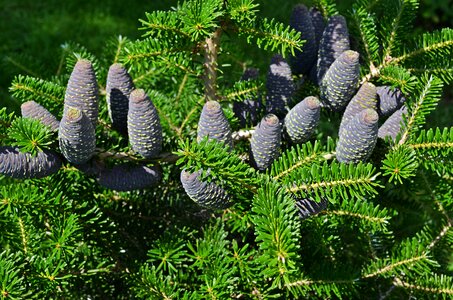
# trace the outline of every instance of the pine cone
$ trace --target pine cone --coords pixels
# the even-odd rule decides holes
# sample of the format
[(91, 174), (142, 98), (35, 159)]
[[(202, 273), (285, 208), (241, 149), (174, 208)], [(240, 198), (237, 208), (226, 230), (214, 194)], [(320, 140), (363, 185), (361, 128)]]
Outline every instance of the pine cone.
[(295, 90), (294, 82), (293, 82), (291, 70), (288, 64), (281, 55), (274, 55), (271, 60), (271, 63), (267, 74), (266, 89), (267, 87), (266, 106), (266, 111), (283, 118), (287, 112), (287, 107), (291, 105), (292, 100), (291, 98)]
[(281, 144), (281, 126), (278, 117), (272, 114), (267, 114), (257, 126), (251, 138), (251, 161), (255, 168), (262, 171), (268, 168), (279, 155)]
[(60, 123), (58, 135), (60, 149), (65, 158), (70, 162), (74, 164), (82, 164), (87, 162), (94, 154), (96, 141), (95, 130), (87, 116), (80, 109), (73, 107), (66, 107), (66, 110)]
[(345, 126), (352, 118), (363, 110), (368, 108), (370, 109), (377, 110), (377, 99), (376, 88), (374, 84), (367, 82), (366, 81), (359, 89), (355, 96), (351, 100), (348, 104), (343, 115), (340, 126), (339, 132), (341, 132)]
[(338, 143), (336, 149), (336, 157), (338, 161), (345, 163), (357, 163), (366, 160), (371, 154), (376, 144), (378, 131), (378, 115), (376, 111), (371, 109), (365, 109), (355, 116), (345, 125), (344, 129), (340, 134)]
[(392, 114), (400, 108), (406, 100), (402, 93), (401, 93), (400, 89), (396, 88), (394, 89), (390, 86), (378, 86), (377, 89), (377, 93), (379, 97), (379, 103), (378, 112), (380, 116), (388, 116)]
[(308, 198), (300, 198), (294, 197), (296, 201), (296, 206), (298, 210), (301, 219), (305, 219), (311, 216), (319, 213), (327, 208), (329, 202), (326, 198), (322, 198), (320, 202), (317, 202)]
[(39, 104), (32, 100), (26, 102), (21, 105), (21, 113), (23, 117), (38, 120), (43, 124), (49, 126), (52, 131), (57, 131), (59, 127), (59, 121), (45, 108)]
[(308, 73), (315, 62), (317, 57), (317, 45), (316, 40), (315, 29), (310, 15), (306, 6), (302, 4), (297, 4), (294, 8), (291, 15), (290, 20), (289, 26), (297, 31), (301, 33), (300, 39), (305, 41), (302, 47), (302, 51), (296, 50), (295, 55), (290, 57), (290, 61), (293, 73), (298, 74), (308, 74)]
[(186, 192), (192, 200), (201, 206), (212, 209), (224, 209), (232, 205), (231, 198), (222, 187), (213, 182), (204, 182), (200, 180), (201, 170), (194, 173), (190, 173), (183, 170), (181, 173), (180, 178), (182, 185)]
[(348, 26), (344, 17), (340, 15), (335, 15), (330, 17), (322, 35), (322, 37), (319, 45), (317, 65), (317, 80), (320, 85), (327, 71), (334, 61), (345, 51), (350, 49)]
[(334, 111), (341, 111), (347, 104), (356, 90), (359, 80), (360, 65), (359, 64), (359, 53), (351, 50), (347, 50), (337, 58), (327, 71), (323, 79), (320, 87), (321, 95), (321, 102)]
[(291, 109), (285, 118), (285, 122), (286, 130), (292, 142), (297, 144), (305, 142), (310, 138), (319, 122), (320, 114), (320, 103), (318, 98), (310, 96), (306, 98)]
[(120, 63), (115, 63), (110, 66), (108, 73), (106, 87), (106, 99), (109, 115), (113, 128), (124, 134), (127, 134), (127, 117), (129, 102), (129, 96), (134, 89), (134, 85), (131, 77), (125, 68)]
[(29, 153), (20, 152), (19, 148), (8, 146), (0, 146), (0, 174), (2, 174), (14, 178), (19, 179), (42, 178), (50, 175), (58, 171), (62, 164), (61, 160), (55, 153), (48, 151), (39, 151), (35, 157)]
[(98, 183), (102, 186), (109, 189), (120, 191), (129, 191), (146, 188), (154, 186), (160, 182), (162, 178), (162, 171), (160, 167), (156, 166), (149, 167), (145, 166), (130, 166), (129, 164), (124, 163), (115, 166), (109, 169), (105, 169), (100, 172)]
[[(312, 21), (312, 24), (314, 28), (316, 44), (316, 48), (318, 49), (325, 27), (326, 26), (324, 18), (321, 13), (317, 8), (313, 7), (312, 6), (309, 10), (309, 14)], [(318, 54), (317, 52), (316, 55)]]
[(378, 137), (384, 140), (386, 136), (390, 136), (393, 140), (395, 140), (397, 135), (400, 131), (402, 126), (403, 118), (403, 114), (407, 114), (407, 108), (406, 106), (402, 106), (401, 108), (396, 111), (389, 117), (387, 119), (379, 128), (378, 133)]
[(99, 95), (98, 86), (95, 73), (91, 62), (85, 59), (82, 59), (77, 61), (71, 74), (67, 85), (64, 103), (64, 110), (63, 114), (65, 115), (68, 107), (75, 107), (83, 111), (85, 115), (89, 118), (94, 129), (96, 127), (99, 107), (98, 109)]
[(129, 139), (133, 150), (140, 154), (146, 158), (151, 158), (156, 156), (162, 151), (162, 130), (158, 113), (153, 103), (143, 89), (135, 89), (130, 95), (129, 101), (128, 122), (128, 129)]
[(217, 101), (207, 101), (202, 110), (198, 124), (197, 137), (198, 141), (202, 140), (205, 136), (212, 140), (216, 140), (222, 143), (231, 148), (233, 147), (232, 132), (229, 124), (226, 118), (220, 105)]
[[(239, 120), (241, 127), (253, 126), (257, 124), (259, 121), (263, 111), (264, 111), (264, 107), (260, 96), (258, 96), (257, 99), (246, 99), (241, 102), (233, 101), (233, 111), (235, 115)], [(257, 79), (259, 74), (257, 69), (251, 68), (245, 69), (245, 71), (241, 79), (244, 81)]]

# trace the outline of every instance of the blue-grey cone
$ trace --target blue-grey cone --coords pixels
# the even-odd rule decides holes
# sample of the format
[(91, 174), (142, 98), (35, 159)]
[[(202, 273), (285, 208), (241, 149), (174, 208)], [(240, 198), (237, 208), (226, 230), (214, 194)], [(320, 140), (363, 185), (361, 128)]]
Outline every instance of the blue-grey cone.
[(133, 150), (146, 158), (151, 158), (156, 156), (162, 151), (162, 129), (159, 116), (156, 108), (148, 96), (143, 89), (136, 89), (130, 94), (128, 116), (128, 130), (129, 140)]
[(291, 69), (288, 63), (283, 58), (281, 55), (277, 54), (272, 57), (267, 75), (266, 86), (267, 90), (266, 101), (266, 112), (274, 114), (282, 118), (286, 115), (288, 106), (291, 106), (292, 102), (292, 97), (295, 90), (295, 86), (293, 81)]
[(348, 104), (343, 114), (340, 126), (339, 132), (341, 132), (345, 126), (355, 115), (359, 113), (363, 110), (368, 108), (370, 109), (377, 110), (377, 99), (376, 88), (374, 84), (367, 82), (362, 85), (354, 96)]
[(378, 112), (380, 116), (389, 116), (399, 109), (403, 105), (406, 100), (404, 96), (399, 88), (395, 88), (395, 89), (390, 86), (379, 86), (377, 88), (378, 100), (379, 98)]
[(319, 122), (320, 114), (320, 103), (317, 97), (309, 96), (292, 108), (285, 117), (285, 121), (286, 131), (292, 142), (296, 144), (303, 143), (307, 141), (311, 137), (315, 130)]
[(224, 114), (220, 104), (216, 101), (212, 100), (206, 102), (203, 107), (198, 124), (197, 135), (197, 140), (199, 141), (206, 137), (207, 137), (211, 140), (215, 140), (222, 143), (231, 148), (233, 147), (233, 142), (231, 129), (227, 119)]
[(349, 34), (347, 25), (346, 21), (344, 17), (340, 15), (335, 15), (330, 17), (325, 28), (321, 38), (318, 51), (317, 70), (317, 76), (318, 84), (320, 84), (327, 71), (333, 62), (345, 51), (350, 49)]
[[(259, 94), (256, 99), (246, 99), (240, 102), (237, 101), (233, 102), (233, 111), (235, 115), (238, 119), (241, 127), (254, 126), (258, 123), (263, 112), (264, 107)], [(250, 80), (254, 80), (258, 78), (259, 73), (258, 69), (253, 68), (249, 68), (245, 70), (241, 80), (245, 81)]]
[(2, 174), (14, 178), (19, 179), (42, 178), (50, 175), (58, 171), (62, 164), (60, 158), (54, 153), (50, 151), (40, 151), (34, 157), (32, 154), (20, 152), (19, 148), (8, 146), (0, 146), (0, 174)]
[(160, 167), (156, 166), (131, 166), (127, 164), (119, 164), (109, 169), (105, 169), (100, 172), (98, 183), (102, 186), (109, 189), (120, 191), (129, 191), (148, 188), (156, 185), (162, 180), (162, 171)]
[(371, 154), (376, 144), (378, 133), (378, 115), (376, 111), (372, 109), (365, 109), (358, 114), (346, 124), (344, 129), (339, 136), (339, 140), (336, 149), (336, 157), (338, 161), (345, 163), (355, 163), (364, 162)]
[(308, 74), (313, 64), (315, 64), (317, 56), (317, 45), (316, 40), (315, 29), (312, 23), (312, 19), (306, 6), (302, 4), (299, 4), (294, 7), (291, 15), (290, 20), (289, 26), (297, 31), (301, 33), (300, 39), (305, 41), (302, 47), (301, 51), (297, 50), (295, 51), (295, 55), (290, 57), (290, 61), (293, 74)]
[(232, 205), (231, 198), (228, 194), (223, 188), (212, 181), (208, 183), (200, 180), (201, 170), (194, 173), (190, 173), (184, 170), (180, 173), (180, 179), (184, 189), (190, 198), (199, 205), (207, 208), (214, 209), (224, 209)]
[(319, 45), (326, 25), (325, 22), (324, 18), (322, 14), (317, 8), (313, 7), (312, 6), (309, 10), (309, 14), (311, 18), (312, 24), (314, 28), (316, 44), (317, 50), (319, 47)]
[(251, 138), (251, 161), (253, 166), (257, 169), (262, 171), (268, 168), (272, 163), (280, 154), (281, 140), (281, 126), (278, 117), (273, 114), (267, 114), (257, 126)]
[(329, 68), (322, 81), (320, 88), (321, 95), (320, 99), (326, 107), (334, 111), (342, 111), (348, 103), (355, 92), (356, 92), (359, 81), (360, 70), (359, 59), (359, 53), (351, 50), (347, 50), (340, 55)]
[(68, 107), (75, 107), (83, 111), (86, 116), (88, 117), (92, 124), (93, 128), (96, 128), (99, 108), (99, 92), (95, 72), (90, 61), (86, 59), (81, 59), (77, 61), (71, 74), (67, 85), (64, 102), (64, 113)]
[(127, 116), (129, 104), (129, 96), (134, 89), (134, 85), (131, 77), (124, 66), (118, 63), (115, 63), (110, 66), (108, 73), (106, 85), (106, 99), (109, 115), (113, 128), (124, 134), (127, 134)]
[(73, 107), (67, 107), (67, 108), (60, 123), (58, 134), (59, 144), (60, 150), (65, 158), (70, 162), (74, 164), (84, 164), (94, 155), (96, 142), (95, 130), (87, 116), (80, 109)]
[(378, 136), (379, 138), (384, 139), (388, 136), (390, 136), (392, 140), (395, 140), (397, 135), (401, 130), (403, 119), (403, 114), (407, 114), (407, 108), (406, 106), (402, 106), (401, 108), (396, 111), (389, 117), (387, 119), (379, 128), (378, 132)]
[(38, 120), (43, 124), (50, 127), (51, 131), (57, 131), (59, 126), (59, 122), (56, 117), (51, 114), (48, 110), (39, 104), (32, 100), (26, 102), (21, 105), (21, 113), (22, 117)]
[(328, 205), (329, 201), (325, 198), (321, 198), (321, 202), (317, 202), (308, 198), (300, 198), (294, 197), (296, 202), (296, 208), (298, 209), (299, 215), (301, 219), (305, 219), (313, 215), (315, 215), (326, 209)]

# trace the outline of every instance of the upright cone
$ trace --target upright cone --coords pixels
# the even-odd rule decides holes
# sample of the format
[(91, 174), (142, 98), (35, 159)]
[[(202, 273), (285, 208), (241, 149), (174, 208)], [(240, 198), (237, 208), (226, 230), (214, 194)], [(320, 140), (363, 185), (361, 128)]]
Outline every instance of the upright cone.
[(281, 142), (281, 126), (278, 117), (273, 114), (267, 114), (257, 126), (251, 138), (251, 161), (255, 168), (262, 171), (268, 168), (278, 156), (280, 152)]
[(371, 109), (365, 109), (355, 116), (346, 124), (344, 129), (340, 134), (336, 149), (336, 157), (338, 161), (345, 163), (357, 163), (365, 161), (371, 154), (376, 144), (378, 131), (378, 115), (376, 111)]
[(56, 117), (51, 114), (48, 110), (39, 104), (32, 100), (26, 102), (21, 105), (21, 113), (23, 117), (38, 120), (43, 124), (50, 127), (52, 131), (58, 130), (59, 126), (59, 122)]
[(226, 118), (220, 105), (217, 101), (207, 101), (204, 106), (201, 113), (198, 125), (197, 134), (197, 140), (199, 141), (206, 137), (212, 140), (216, 140), (224, 144), (230, 148), (234, 147), (233, 146), (232, 134), (230, 126)]
[(143, 89), (137, 89), (130, 93), (128, 116), (128, 130), (129, 140), (133, 150), (146, 158), (151, 158), (156, 156), (162, 151), (162, 129), (159, 116), (156, 108)]

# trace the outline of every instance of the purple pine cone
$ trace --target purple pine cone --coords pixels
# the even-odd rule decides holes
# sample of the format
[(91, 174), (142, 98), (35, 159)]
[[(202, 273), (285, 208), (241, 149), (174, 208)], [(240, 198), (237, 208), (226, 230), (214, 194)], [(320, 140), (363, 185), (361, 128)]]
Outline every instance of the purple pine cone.
[(105, 169), (100, 172), (98, 183), (102, 186), (109, 189), (120, 191), (129, 191), (146, 188), (154, 186), (160, 182), (162, 178), (162, 171), (160, 167), (156, 166), (149, 167), (145, 166), (131, 166), (127, 164), (119, 164), (109, 169)]
[(129, 102), (129, 96), (134, 89), (134, 85), (131, 77), (125, 68), (120, 63), (115, 63), (110, 66), (108, 73), (106, 87), (106, 98), (108, 109), (110, 119), (114, 128), (123, 134), (127, 134), (127, 117)]
[(151, 158), (156, 156), (162, 151), (162, 129), (159, 116), (156, 108), (143, 89), (136, 89), (130, 94), (128, 116), (128, 133), (130, 142), (132, 149), (141, 155), (146, 158)]
[(21, 105), (21, 113), (23, 117), (33, 119), (39, 120), (41, 123), (50, 127), (52, 131), (58, 130), (59, 126), (59, 122), (56, 117), (51, 114), (48, 110), (39, 104), (32, 100), (26, 102)]
[(393, 140), (395, 140), (397, 135), (400, 131), (402, 126), (403, 118), (403, 114), (407, 114), (407, 108), (406, 106), (402, 106), (401, 108), (396, 111), (389, 117), (387, 119), (379, 128), (378, 133), (378, 137), (384, 140), (386, 136), (390, 136)]
[(339, 140), (336, 149), (336, 157), (338, 161), (345, 163), (356, 163), (365, 161), (371, 154), (376, 144), (378, 132), (378, 115), (376, 111), (372, 109), (365, 109), (355, 116), (345, 125), (344, 129), (339, 136)]
[(344, 17), (340, 15), (335, 15), (330, 17), (322, 35), (319, 46), (318, 54), (317, 69), (317, 78), (318, 84), (321, 84), (323, 78), (325, 74), (333, 62), (345, 51), (350, 49), (348, 26)]
[(324, 77), (320, 86), (321, 96), (321, 100), (325, 106), (334, 111), (341, 111), (347, 104), (357, 89), (357, 84), (358, 86), (360, 72), (359, 57), (359, 53), (351, 50), (347, 50), (340, 55), (329, 68)]
[(400, 89), (396, 88), (394, 89), (390, 86), (378, 86), (377, 89), (377, 93), (379, 97), (379, 103), (378, 112), (380, 116), (388, 116), (392, 114), (400, 108), (406, 100)]
[[(259, 122), (260, 116), (264, 110), (264, 106), (259, 95), (256, 99), (246, 99), (241, 102), (233, 102), (233, 111), (235, 115), (238, 119), (241, 127), (252, 126), (256, 125)], [(247, 68), (241, 78), (244, 81), (249, 80), (253, 80), (258, 78), (259, 73), (258, 69), (252, 68)]]
[(310, 96), (306, 98), (291, 109), (285, 117), (285, 121), (286, 131), (292, 142), (297, 144), (305, 142), (310, 138), (319, 122), (320, 114), (320, 103), (318, 98)]
[(87, 116), (80, 109), (68, 106), (60, 123), (58, 135), (60, 149), (65, 158), (70, 162), (74, 164), (84, 164), (94, 155), (96, 142), (95, 130)]
[(315, 64), (317, 56), (317, 45), (316, 40), (315, 29), (310, 15), (308, 10), (306, 6), (302, 4), (299, 4), (294, 7), (290, 19), (290, 27), (301, 33), (300, 39), (305, 41), (301, 51), (297, 50), (295, 51), (295, 55), (290, 57), (290, 61), (293, 73), (298, 74), (308, 74), (312, 66)]
[(320, 202), (317, 202), (308, 198), (296, 198), (295, 196), (296, 204), (296, 208), (298, 209), (299, 215), (301, 219), (305, 219), (311, 216), (319, 213), (327, 208), (329, 201), (323, 197)]
[(224, 209), (232, 205), (231, 198), (224, 189), (212, 181), (208, 183), (200, 180), (201, 170), (194, 173), (190, 173), (183, 170), (181, 173), (180, 178), (182, 185), (189, 197), (195, 202), (201, 206), (212, 209)]
[(311, 18), (315, 33), (316, 47), (318, 49), (326, 24), (324, 18), (321, 13), (317, 8), (313, 7), (309, 9), (309, 14)]
[(217, 101), (209, 101), (204, 104), (200, 117), (198, 124), (197, 135), (197, 140), (199, 141), (206, 137), (207, 137), (211, 140), (216, 140), (219, 142), (223, 143), (230, 148), (234, 147), (233, 146), (232, 134), (230, 126), (226, 118), (220, 105)]
[(291, 106), (293, 94), (295, 90), (295, 86), (292, 77), (291, 68), (281, 55), (274, 55), (271, 60), (271, 63), (267, 74), (266, 89), (267, 87), (266, 108), (267, 113), (271, 113), (283, 118), (287, 112), (287, 107)]
[(351, 100), (348, 104), (343, 115), (340, 126), (339, 132), (341, 132), (345, 126), (352, 118), (363, 110), (368, 108), (370, 109), (377, 110), (377, 99), (376, 88), (374, 84), (367, 82), (366, 81), (359, 89), (356, 94)]
[(81, 60), (77, 61), (71, 74), (67, 85), (64, 103), (64, 110), (63, 114), (66, 114), (67, 107), (75, 107), (83, 111), (85, 115), (89, 118), (94, 129), (96, 127), (99, 107), (99, 95), (98, 86), (95, 73), (92, 65), (90, 61), (82, 58)]
[(42, 178), (50, 175), (58, 171), (62, 164), (61, 160), (55, 153), (48, 151), (39, 151), (36, 156), (33, 156), (29, 153), (23, 153), (17, 148), (9, 146), (2, 146), (0, 149), (0, 174), (2, 174), (14, 178), (19, 179)]
[(267, 114), (257, 126), (251, 138), (251, 160), (254, 167), (262, 171), (268, 168), (277, 157), (279, 156), (281, 144), (281, 126), (278, 117), (272, 114)]

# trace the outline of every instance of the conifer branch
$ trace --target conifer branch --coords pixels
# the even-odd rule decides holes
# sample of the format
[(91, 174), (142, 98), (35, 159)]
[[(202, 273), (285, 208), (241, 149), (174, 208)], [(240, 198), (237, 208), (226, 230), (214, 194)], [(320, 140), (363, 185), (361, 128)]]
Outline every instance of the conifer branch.
[[(402, 280), (398, 277), (395, 277), (393, 281), (393, 285), (407, 289), (413, 290), (417, 290), (428, 294), (444, 294), (453, 295), (453, 288), (447, 288), (449, 287), (444, 288), (430, 287), (420, 285), (412, 284), (408, 282)], [(443, 279), (448, 282), (447, 279), (450, 279), (444, 275), (438, 276), (436, 273), (434, 283), (435, 281), (436, 285), (441, 285)], [(449, 280), (449, 281), (453, 283), (452, 280)], [(441, 282), (436, 282), (436, 281), (440, 281)]]
[(373, 272), (366, 274), (361, 278), (366, 279), (378, 276), (384, 274), (388, 273), (394, 270), (394, 269), (404, 265), (411, 265), (415, 263), (420, 261), (427, 260), (428, 258), (426, 253), (425, 252), (420, 255), (401, 260), (395, 262), (391, 264), (385, 266)]
[(17, 218), (20, 230), (22, 242), (23, 250), (25, 255), (29, 254), (28, 253), (27, 238), (27, 237), (25, 229), (25, 226), (23, 221), (21, 217), (19, 217)]
[(324, 211), (320, 213), (323, 215), (327, 215), (327, 216), (331, 215), (342, 216), (346, 216), (364, 220), (371, 223), (386, 224), (388, 223), (389, 217), (375, 217), (367, 215), (344, 210), (327, 210), (329, 211)]
[(411, 106), (409, 111), (409, 115), (405, 123), (405, 126), (400, 139), (399, 143), (400, 145), (405, 144), (410, 134), (418, 129), (419, 124), (423, 123), (425, 119), (425, 115), (435, 108), (439, 99), (442, 87), (442, 82), (436, 77), (431, 76), (428, 78), (424, 77), (420, 83), (420, 87), (415, 103)]
[(10, 90), (13, 94), (13, 96), (20, 99), (25, 102), (27, 100), (35, 100), (41, 102), (41, 101), (45, 102), (49, 99), (59, 104), (63, 103), (64, 98), (65, 88), (57, 84), (37, 78), (26, 76), (18, 75), (20, 76), (15, 77), (11, 85)]

